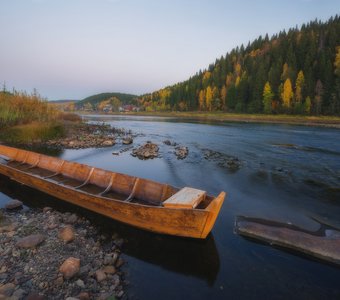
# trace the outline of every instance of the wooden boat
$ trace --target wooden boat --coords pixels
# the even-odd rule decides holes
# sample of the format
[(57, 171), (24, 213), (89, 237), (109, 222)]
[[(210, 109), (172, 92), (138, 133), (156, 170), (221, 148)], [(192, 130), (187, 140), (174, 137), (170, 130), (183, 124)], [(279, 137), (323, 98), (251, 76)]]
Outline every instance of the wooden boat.
[(225, 197), (225, 192), (221, 192), (216, 198), (208, 195), (204, 191), (187, 187), (180, 189), (175, 188), (169, 185), (127, 175), (92, 167), (86, 165), (11, 147), (0, 145), (0, 173), (16, 181), (61, 199), (114, 219), (142, 229), (164, 234), (205, 239), (213, 227)]

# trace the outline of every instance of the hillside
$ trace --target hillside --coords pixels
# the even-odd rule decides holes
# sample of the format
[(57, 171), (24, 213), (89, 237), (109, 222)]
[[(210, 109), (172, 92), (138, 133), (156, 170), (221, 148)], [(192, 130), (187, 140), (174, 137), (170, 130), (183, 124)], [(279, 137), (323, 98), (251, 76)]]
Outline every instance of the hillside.
[(93, 107), (91, 108), (96, 108), (101, 102), (106, 101), (111, 98), (115, 98), (119, 100), (119, 101), (122, 105), (127, 104), (131, 104), (135, 103), (138, 96), (130, 94), (118, 93), (101, 93), (99, 94), (93, 95), (75, 103), (77, 109), (81, 109), (87, 106), (91, 105)]
[(283, 113), (313, 115), (325, 114), (330, 115), (340, 115), (340, 19), (338, 15), (323, 23), (317, 20), (311, 22), (298, 28), (292, 28), (288, 32), (284, 31), (274, 35), (270, 38), (261, 36), (246, 46), (242, 45), (218, 59), (205, 70), (199, 72), (187, 80), (140, 97), (139, 102), (147, 111), (164, 111), (168, 110), (185, 111), (226, 111), (242, 113)]

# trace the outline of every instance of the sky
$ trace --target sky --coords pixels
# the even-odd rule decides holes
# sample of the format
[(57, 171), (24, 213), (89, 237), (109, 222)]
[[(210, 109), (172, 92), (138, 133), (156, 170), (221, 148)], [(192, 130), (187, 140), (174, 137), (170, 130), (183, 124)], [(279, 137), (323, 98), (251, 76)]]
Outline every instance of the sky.
[(50, 100), (65, 99), (82, 99), (91, 95), (103, 92), (119, 92), (137, 94), (148, 93), (187, 79), (232, 49), (267, 33), (271, 36), (281, 30), (301, 25), (317, 18), (324, 21), (330, 17), (340, 13), (340, 0), (183, 0), (0, 0), (0, 84), (5, 83), (7, 88), (31, 92), (35, 89), (43, 96)]

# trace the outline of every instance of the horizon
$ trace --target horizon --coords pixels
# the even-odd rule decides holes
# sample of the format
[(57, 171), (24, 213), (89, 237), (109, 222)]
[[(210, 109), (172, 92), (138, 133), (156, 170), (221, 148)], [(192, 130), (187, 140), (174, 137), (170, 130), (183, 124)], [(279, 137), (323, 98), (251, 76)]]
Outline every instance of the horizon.
[[(40, 94), (50, 100), (80, 100), (92, 95), (107, 92), (115, 92), (142, 95), (185, 80), (206, 68), (217, 59), (238, 46), (245, 45), (260, 36), (273, 35), (317, 19), (324, 22), (338, 13), (337, 1), (331, 0), (321, 4), (316, 0), (290, 0), (283, 3), (268, 3), (261, 1), (256, 3), (246, 0), (241, 3), (217, 0), (209, 2), (192, 0), (182, 3), (178, 0), (174, 1), (102, 0), (95, 3), (89, 0), (60, 1), (56, 4), (48, 0), (12, 1), (7, 0), (3, 6), (0, 15), (0, 23), (3, 29), (0, 33), (1, 40), (5, 41), (0, 58), (0, 82), (5, 83), (8, 90), (13, 88), (29, 92), (36, 88)], [(230, 6), (234, 6), (230, 13)]]

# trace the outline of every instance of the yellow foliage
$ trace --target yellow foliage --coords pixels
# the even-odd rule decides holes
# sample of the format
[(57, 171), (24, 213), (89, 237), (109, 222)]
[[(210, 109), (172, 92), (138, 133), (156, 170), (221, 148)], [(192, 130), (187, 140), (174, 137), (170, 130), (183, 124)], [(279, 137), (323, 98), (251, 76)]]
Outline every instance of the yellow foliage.
[(340, 76), (340, 46), (337, 46), (336, 49), (337, 51), (335, 60), (334, 64), (335, 68), (335, 74), (339, 76)]
[(167, 99), (170, 95), (171, 93), (172, 92), (168, 89), (161, 89), (159, 92), (159, 97), (163, 100)]
[(226, 77), (226, 86), (227, 88), (232, 84), (233, 78), (233, 76), (230, 72)]
[(302, 92), (305, 80), (304, 77), (303, 71), (301, 70), (300, 70), (297, 77), (296, 81), (295, 94), (295, 100), (300, 103), (302, 100)]
[(239, 84), (240, 82), (240, 76), (237, 76), (235, 83), (236, 88)]
[(283, 91), (281, 95), (282, 100), (283, 102), (283, 106), (287, 108), (290, 108), (291, 106), (291, 102), (293, 98), (293, 93), (292, 86), (291, 82), (289, 78), (287, 78), (285, 82), (283, 87)]
[(207, 71), (206, 71), (203, 76), (203, 80), (206, 80), (210, 78), (211, 76), (211, 72)]
[(206, 94), (205, 98), (206, 102), (206, 106), (209, 111), (211, 111), (212, 107), (212, 104), (213, 94), (212, 90), (210, 86), (208, 86), (206, 90)]
[(225, 108), (226, 97), (227, 93), (227, 89), (225, 85), (224, 84), (220, 92), (220, 95), (222, 103), (222, 108)]
[(241, 67), (240, 63), (236, 63), (234, 67), (234, 71), (236, 75), (236, 76), (240, 76), (241, 72)]
[(199, 95), (199, 109), (202, 110), (204, 109), (205, 99), (205, 95), (204, 90), (200, 90)]

